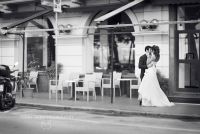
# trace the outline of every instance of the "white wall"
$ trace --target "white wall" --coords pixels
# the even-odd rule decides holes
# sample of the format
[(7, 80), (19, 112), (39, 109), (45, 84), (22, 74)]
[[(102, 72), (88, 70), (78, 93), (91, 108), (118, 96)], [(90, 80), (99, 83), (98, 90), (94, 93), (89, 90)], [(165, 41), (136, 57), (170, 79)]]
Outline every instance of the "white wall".
[[(169, 25), (159, 25), (157, 29), (151, 33), (147, 34), (140, 34), (141, 33), (139, 32), (143, 32), (140, 27), (140, 31), (135, 31), (139, 33), (136, 35), (135, 44), (136, 45), (135, 50), (135, 60), (136, 72), (136, 76), (138, 76), (139, 78), (140, 72), (140, 71), (138, 67), (139, 59), (139, 57), (145, 53), (145, 51), (144, 50), (146, 45), (150, 45), (150, 46), (154, 45), (158, 45), (160, 48), (160, 54), (161, 56), (159, 61), (157, 64), (157, 68), (161, 71), (164, 76), (168, 78), (169, 76), (169, 37), (168, 33), (169, 29)], [(152, 19), (156, 19), (160, 21), (159, 22), (165, 21), (169, 21), (168, 8), (169, 7), (163, 6), (165, 7), (148, 5), (143, 7), (137, 8), (138, 9), (133, 8), (133, 11), (137, 18), (137, 21), (134, 23), (140, 23), (140, 21), (144, 19), (144, 20), (151, 21)], [(150, 32), (152, 32), (147, 30), (146, 32)]]
[(16, 62), (19, 60), (19, 54), (18, 52), (19, 40), (13, 37), (1, 37), (0, 40), (0, 64), (4, 64), (9, 66), (12, 67), (13, 67), (13, 66), (15, 63)]
[[(88, 62), (89, 62), (87, 58), (85, 58), (85, 56), (92, 52), (87, 50), (89, 47), (85, 47), (89, 45), (86, 42), (85, 35), (83, 35), (83, 33), (84, 29), (72, 29), (70, 33), (60, 33), (58, 36), (58, 44), (56, 45), (57, 49), (57, 63), (61, 63), (63, 66), (63, 73), (69, 76), (70, 73), (74, 72), (83, 73), (87, 72), (87, 69), (89, 69), (85, 66), (89, 65)], [(58, 18), (58, 25), (65, 25), (70, 24), (74, 27), (80, 27), (84, 26), (85, 22), (86, 22), (89, 15), (78, 12), (74, 13), (64, 13), (59, 15)], [(55, 21), (52, 17), (51, 20), (55, 27)]]
[[(74, 71), (83, 72), (83, 73), (92, 71), (93, 65), (93, 53), (92, 55), (93, 47), (93, 42), (92, 38), (85, 38), (80, 36), (85, 36), (84, 33), (84, 29), (73, 29), (69, 35), (65, 35), (60, 41), (58, 49), (58, 54), (59, 60), (64, 64), (65, 72)], [(144, 49), (146, 45), (157, 45), (160, 47), (160, 51), (161, 57), (156, 67), (167, 77), (169, 77), (169, 37), (168, 33), (169, 29), (169, 25), (161, 25), (153, 32), (157, 34), (147, 34), (149, 35), (140, 34), (136, 35), (135, 46), (136, 44), (135, 51), (135, 58), (136, 74), (139, 78), (140, 71), (138, 68), (139, 57), (144, 53)], [(168, 11), (168, 7), (164, 7), (147, 5), (147, 6), (142, 7), (135, 9), (134, 7), (131, 14), (130, 10), (125, 12), (130, 18), (133, 24), (139, 22), (144, 19), (150, 21), (153, 19), (157, 19), (161, 22), (162, 21), (169, 21)], [(74, 13), (68, 13), (62, 14), (59, 18), (58, 24), (65, 24), (63, 25), (71, 24), (75, 27), (80, 26), (88, 26), (86, 22), (93, 13), (84, 13), (86, 14), (78, 12)], [(139, 32), (143, 32), (136, 25), (134, 30), (139, 33)], [(80, 63), (74, 63), (68, 59), (73, 59)], [(75, 52), (76, 48), (78, 50)], [(67, 38), (71, 36), (71, 38)], [(79, 38), (77, 37), (75, 36), (79, 36)], [(64, 51), (66, 52), (64, 55)], [(70, 66), (73, 65), (73, 67)]]

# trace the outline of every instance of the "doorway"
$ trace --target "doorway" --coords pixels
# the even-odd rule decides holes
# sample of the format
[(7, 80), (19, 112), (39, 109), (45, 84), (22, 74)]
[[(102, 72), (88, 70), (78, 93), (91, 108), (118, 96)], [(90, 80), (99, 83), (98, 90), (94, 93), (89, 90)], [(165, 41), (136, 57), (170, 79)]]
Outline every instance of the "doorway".
[(177, 32), (178, 42), (178, 57), (177, 55), (178, 66), (177, 70), (178, 74), (177, 90), (180, 92), (195, 93), (200, 93), (200, 70), (199, 72), (200, 64), (200, 60), (199, 56), (200, 52), (200, 38), (199, 40), (200, 34), (200, 30), (183, 30)]

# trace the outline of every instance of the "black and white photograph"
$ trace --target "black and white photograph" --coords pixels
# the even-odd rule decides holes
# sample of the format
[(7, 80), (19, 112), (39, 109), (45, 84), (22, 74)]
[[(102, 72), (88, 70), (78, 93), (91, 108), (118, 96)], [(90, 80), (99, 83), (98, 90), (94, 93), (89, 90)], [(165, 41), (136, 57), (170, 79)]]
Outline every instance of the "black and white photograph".
[(200, 0), (0, 0), (0, 134), (200, 134), (200, 129), (200, 16)]

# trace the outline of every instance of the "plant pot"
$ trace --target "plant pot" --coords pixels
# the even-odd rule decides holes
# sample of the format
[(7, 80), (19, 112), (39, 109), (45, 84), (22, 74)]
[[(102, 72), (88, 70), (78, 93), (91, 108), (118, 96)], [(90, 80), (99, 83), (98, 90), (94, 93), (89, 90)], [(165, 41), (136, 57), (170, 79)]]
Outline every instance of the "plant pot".
[(23, 97), (28, 98), (33, 98), (33, 92), (34, 88), (23, 88), (22, 92), (23, 91), (22, 95), (23, 93)]

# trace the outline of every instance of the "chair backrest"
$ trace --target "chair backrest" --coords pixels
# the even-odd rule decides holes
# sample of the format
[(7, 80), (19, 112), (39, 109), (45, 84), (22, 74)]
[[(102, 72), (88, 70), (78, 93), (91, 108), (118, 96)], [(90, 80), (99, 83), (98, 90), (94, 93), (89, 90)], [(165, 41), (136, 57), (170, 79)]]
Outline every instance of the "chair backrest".
[(101, 82), (103, 74), (102, 72), (96, 72), (94, 73), (95, 77), (95, 84), (96, 86), (100, 86), (101, 84)]
[(113, 75), (114, 84), (116, 85), (120, 85), (120, 81), (122, 74), (121, 72), (114, 72)]
[(29, 80), (30, 78), (31, 82), (36, 83), (37, 81), (38, 76), (38, 72), (36, 71), (31, 71), (29, 76)]
[(133, 88), (138, 88), (138, 87), (140, 83), (140, 82), (139, 78), (134, 78), (131, 80), (130, 87)]
[(58, 84), (58, 88), (62, 88), (63, 87), (63, 83), (65, 79), (66, 79), (65, 74), (59, 74)]
[(91, 90), (91, 89), (94, 90), (95, 88), (95, 81), (96, 79), (95, 74), (85, 74), (84, 85), (85, 88)]
[(71, 72), (73, 73), (70, 73), (69, 78), (69, 80), (75, 80), (79, 79), (79, 73), (75, 72)]

